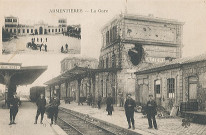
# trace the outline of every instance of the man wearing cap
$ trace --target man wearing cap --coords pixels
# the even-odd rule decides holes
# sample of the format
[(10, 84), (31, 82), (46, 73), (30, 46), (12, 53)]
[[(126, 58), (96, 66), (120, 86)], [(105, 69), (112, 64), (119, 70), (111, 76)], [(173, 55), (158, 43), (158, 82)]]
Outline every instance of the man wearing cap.
[(51, 124), (50, 125), (54, 124), (53, 123), (53, 116), (55, 119), (54, 123), (55, 125), (57, 120), (58, 114), (58, 106), (60, 105), (60, 101), (55, 94), (54, 97), (51, 99), (50, 104), (52, 109), (51, 114)]
[(155, 116), (157, 113), (157, 109), (156, 111), (157, 105), (156, 103), (153, 99), (153, 95), (151, 94), (149, 94), (149, 101), (147, 102), (146, 109), (147, 117), (148, 119), (149, 129), (153, 128), (152, 127), (152, 122), (153, 120), (153, 124), (155, 129), (159, 129), (157, 127), (156, 118), (155, 120)]
[(106, 106), (106, 111), (108, 111), (108, 115), (112, 115), (113, 107), (113, 98), (111, 97), (111, 93), (109, 93), (106, 101), (107, 107)]
[(45, 96), (44, 98), (44, 94), (42, 94), (41, 93), (40, 98), (38, 98), (36, 102), (37, 108), (37, 112), (35, 120), (35, 123), (33, 124), (37, 124), (37, 121), (40, 114), (41, 114), (41, 119), (40, 123), (42, 124), (44, 123), (42, 123), (45, 111), (46, 101)]
[(135, 101), (131, 98), (131, 94), (129, 94), (128, 93), (127, 98), (125, 102), (124, 109), (125, 107), (125, 112), (127, 119), (129, 127), (127, 128), (130, 129), (131, 127), (131, 123), (132, 121), (132, 125), (133, 131), (135, 129), (134, 120), (134, 109), (136, 105)]
[(15, 121), (16, 116), (18, 112), (18, 107), (20, 103), (20, 101), (18, 97), (17, 98), (17, 94), (15, 91), (13, 94), (13, 97), (11, 98), (9, 104), (10, 102), (10, 121), (9, 125), (14, 124), (16, 124)]

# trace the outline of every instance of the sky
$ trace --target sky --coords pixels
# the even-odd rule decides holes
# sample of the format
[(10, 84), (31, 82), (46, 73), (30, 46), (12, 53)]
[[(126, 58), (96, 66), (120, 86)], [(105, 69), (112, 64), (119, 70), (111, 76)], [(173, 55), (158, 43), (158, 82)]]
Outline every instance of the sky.
[[(155, 17), (171, 19), (175, 19), (181, 22), (185, 23), (183, 27), (183, 42), (182, 55), (183, 57), (194, 56), (204, 53), (206, 53), (206, 37), (205, 39), (206, 31), (206, 0), (126, 0), (59, 0), (57, 1), (51, 0), (0, 0), (0, 6), (1, 12), (0, 11), (1, 20), (0, 18), (1, 27), (3, 24), (3, 17), (12, 15), (18, 17), (21, 24), (33, 24), (42, 21), (51, 25), (56, 25), (58, 18), (67, 18), (68, 24), (81, 24), (82, 29), (81, 50), (81, 56), (93, 57), (98, 59), (99, 57), (101, 46), (101, 33), (100, 31), (105, 24), (111, 20), (115, 16), (124, 13), (142, 15), (148, 16), (149, 14), (153, 14)], [(60, 73), (60, 60), (70, 55), (37, 55), (22, 54), (20, 55), (10, 55), (0, 56), (0, 60), (6, 62), (21, 62), (24, 66), (31, 65), (48, 65), (48, 69), (41, 77), (37, 79), (33, 85), (42, 85), (46, 81), (56, 76)], [(81, 9), (84, 11), (81, 13), (48, 13), (52, 9)], [(98, 13), (98, 9), (102, 11), (107, 10), (107, 13), (99, 12)], [(96, 13), (90, 11), (96, 10)]]

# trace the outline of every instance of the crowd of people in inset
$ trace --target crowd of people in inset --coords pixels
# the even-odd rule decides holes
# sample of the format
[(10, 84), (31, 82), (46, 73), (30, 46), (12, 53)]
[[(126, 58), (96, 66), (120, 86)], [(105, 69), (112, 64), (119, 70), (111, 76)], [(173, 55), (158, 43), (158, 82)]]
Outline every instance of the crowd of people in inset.
[(63, 45), (61, 48), (61, 53), (68, 53), (68, 44), (66, 42), (65, 46), (65, 50)]
[(46, 43), (48, 39), (46, 37), (44, 41), (43, 38), (37, 38), (39, 37), (35, 38), (36, 37), (32, 38), (31, 37), (31, 42), (29, 42), (27, 43), (27, 47), (34, 49), (32, 50), (36, 50), (40, 49), (38, 50), (43, 51), (43, 49), (46, 53), (47, 51), (47, 44)]

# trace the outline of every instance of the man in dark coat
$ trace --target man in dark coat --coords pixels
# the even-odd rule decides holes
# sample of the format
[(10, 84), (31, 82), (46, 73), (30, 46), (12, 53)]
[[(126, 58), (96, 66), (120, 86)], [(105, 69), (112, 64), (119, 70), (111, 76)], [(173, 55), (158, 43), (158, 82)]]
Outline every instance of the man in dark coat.
[(109, 93), (106, 101), (107, 106), (106, 111), (108, 111), (108, 115), (112, 115), (113, 107), (113, 98), (111, 97), (111, 93)]
[(97, 102), (98, 105), (98, 109), (102, 109), (101, 108), (102, 96), (100, 94), (98, 97), (98, 104)]
[(54, 97), (51, 99), (50, 104), (52, 109), (51, 112), (51, 124), (49, 125), (52, 125), (53, 123), (53, 118), (55, 118), (54, 124), (57, 124), (56, 123), (58, 115), (58, 106), (60, 105), (60, 101), (55, 94)]
[(156, 118), (155, 120), (155, 116), (157, 113), (157, 109), (156, 111), (157, 106), (156, 102), (153, 100), (153, 96), (151, 93), (149, 96), (149, 101), (147, 103), (146, 108), (146, 112), (148, 120), (149, 128), (150, 130), (152, 127), (152, 122), (153, 120), (153, 124), (155, 129), (159, 129), (157, 127)]
[(47, 52), (47, 45), (45, 43), (45, 52)]
[(15, 121), (16, 116), (18, 112), (18, 107), (20, 103), (20, 102), (19, 98), (17, 98), (17, 94), (15, 91), (12, 98), (11, 97), (9, 104), (10, 102), (10, 121), (9, 125), (14, 124), (16, 124)]
[(35, 123), (33, 124), (37, 124), (37, 121), (40, 114), (41, 114), (41, 119), (40, 123), (42, 124), (44, 123), (42, 123), (45, 111), (46, 101), (45, 96), (44, 98), (44, 94), (42, 94), (41, 93), (40, 98), (38, 98), (36, 102), (37, 108), (37, 112), (35, 120)]
[(134, 109), (136, 106), (136, 105), (135, 101), (131, 98), (131, 94), (128, 94), (127, 96), (127, 100), (125, 102), (125, 106), (124, 104), (125, 110), (125, 112), (127, 119), (129, 127), (127, 128), (130, 129), (131, 127), (131, 121), (132, 123), (132, 128), (135, 129), (134, 120)]

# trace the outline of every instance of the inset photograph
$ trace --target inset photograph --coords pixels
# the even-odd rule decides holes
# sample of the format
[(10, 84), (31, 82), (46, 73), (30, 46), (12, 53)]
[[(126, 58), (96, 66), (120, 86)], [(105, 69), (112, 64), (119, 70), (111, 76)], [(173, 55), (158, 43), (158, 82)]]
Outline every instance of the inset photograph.
[(4, 24), (2, 27), (2, 54), (7, 54), (32, 53), (36, 54), (37, 53), (55, 53), (76, 54), (80, 54), (81, 50), (81, 25), (79, 24), (73, 24), (68, 25), (67, 22), (67, 18), (63, 18), (55, 19), (49, 22), (47, 22), (40, 20), (36, 20), (36, 22), (31, 21), (33, 22), (31, 23), (28, 19), (27, 24), (23, 23), (21, 23), (21, 19), (17, 16), (5, 16), (4, 19)]

